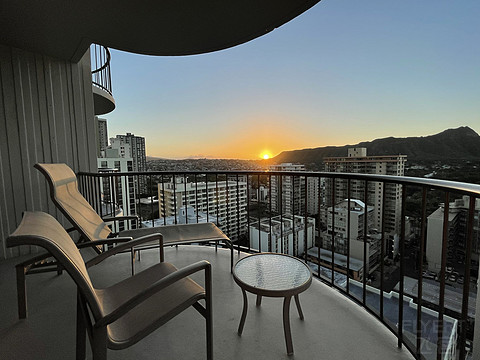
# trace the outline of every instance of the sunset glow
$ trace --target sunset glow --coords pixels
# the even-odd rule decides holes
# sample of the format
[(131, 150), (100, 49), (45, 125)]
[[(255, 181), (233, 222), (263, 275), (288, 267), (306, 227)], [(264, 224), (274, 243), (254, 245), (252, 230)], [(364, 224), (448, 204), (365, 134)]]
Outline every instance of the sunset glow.
[(354, 145), (361, 142), (388, 137), (428, 136), (450, 128), (468, 126), (480, 134), (479, 105), (480, 88), (478, 84), (480, 48), (471, 45), (478, 42), (478, 18), (480, 14), (480, 2), (473, 0), (455, 2), (440, 1), (433, 7), (427, 2), (408, 0), (402, 3), (379, 1), (363, 2), (347, 0), (319, 3), (298, 17), (263, 36), (239, 46), (196, 56), (145, 56), (112, 49), (112, 76), (115, 83), (114, 96), (117, 108), (107, 116), (109, 137), (129, 132), (146, 138), (146, 155), (169, 159), (208, 158), (261, 160), (267, 163), (284, 151), (330, 146)]

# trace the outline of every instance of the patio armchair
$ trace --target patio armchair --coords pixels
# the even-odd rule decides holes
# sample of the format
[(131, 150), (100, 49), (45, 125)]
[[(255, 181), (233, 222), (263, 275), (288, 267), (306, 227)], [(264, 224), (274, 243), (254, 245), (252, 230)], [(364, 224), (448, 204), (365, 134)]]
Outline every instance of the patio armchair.
[[(121, 244), (106, 251), (85, 263), (76, 245), (66, 231), (51, 215), (41, 212), (26, 212), (18, 228), (7, 239), (6, 243), (8, 247), (23, 245), (35, 245), (46, 249), (72, 278), (77, 286), (76, 360), (84, 360), (86, 353), (86, 334), (88, 333), (94, 360), (107, 360), (107, 349), (124, 349), (134, 344), (192, 305), (206, 320), (206, 341), (207, 359), (212, 359), (213, 345), (212, 335), (213, 331), (212, 314), (211, 265), (206, 261), (200, 261), (178, 270), (175, 266), (164, 261), (163, 238), (161, 234), (155, 234), (150, 238), (134, 240)], [(139, 273), (106, 288), (100, 289), (94, 287), (86, 269), (113, 255), (152, 240), (159, 242), (160, 259), (159, 263)], [(200, 271), (204, 271), (205, 279), (205, 289), (187, 276)], [(205, 306), (201, 305), (200, 300), (205, 301)], [(95, 242), (86, 245), (96, 246)]]

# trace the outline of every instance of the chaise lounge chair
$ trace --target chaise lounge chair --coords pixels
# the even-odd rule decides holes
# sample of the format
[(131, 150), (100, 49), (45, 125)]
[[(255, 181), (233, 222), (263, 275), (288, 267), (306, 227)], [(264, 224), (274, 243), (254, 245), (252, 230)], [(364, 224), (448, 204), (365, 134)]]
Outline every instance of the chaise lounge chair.
[[(51, 215), (41, 212), (26, 212), (18, 228), (6, 241), (8, 247), (23, 245), (35, 245), (45, 248), (69, 274), (77, 285), (77, 315), (76, 360), (84, 360), (86, 353), (86, 334), (88, 332), (94, 360), (107, 360), (107, 348), (117, 350), (126, 348), (134, 344), (192, 305), (206, 320), (206, 339), (207, 359), (212, 359), (213, 354), (212, 327), (211, 265), (206, 261), (200, 261), (178, 270), (171, 264), (164, 262), (163, 239), (161, 234), (155, 234), (150, 238), (135, 240), (116, 246), (85, 263), (77, 247), (66, 231)], [(114, 254), (136, 245), (141, 245), (146, 241), (152, 241), (154, 237), (159, 242), (160, 256), (159, 263), (131, 277), (104, 289), (95, 288), (90, 279), (87, 268)], [(192, 280), (188, 276), (199, 271), (205, 271), (205, 289)], [(205, 299), (205, 307), (198, 302)], [(94, 242), (90, 246), (96, 246)]]
[[(51, 198), (53, 202), (80, 235), (82, 243), (77, 244), (78, 248), (90, 247), (100, 252), (104, 246), (127, 242), (133, 239), (152, 239), (141, 243), (143, 245), (131, 248), (132, 254), (131, 260), (132, 274), (134, 274), (135, 252), (158, 246), (158, 234), (162, 233), (164, 246), (194, 243), (216, 242), (223, 241), (230, 249), (231, 254), (230, 259), (232, 269), (233, 265), (233, 245), (229, 238), (213, 223), (206, 223), (171, 225), (153, 228), (143, 228), (121, 231), (116, 238), (105, 221), (132, 219), (137, 219), (136, 215), (102, 219), (78, 190), (78, 184), (76, 174), (65, 164), (36, 164), (35, 166), (45, 177), (49, 185)], [(49, 254), (43, 254), (16, 265), (18, 310), (20, 320), (27, 317), (26, 284), (25, 276), (32, 273), (55, 270), (62, 272), (58, 265), (47, 260)], [(95, 247), (88, 243), (94, 241)], [(102, 260), (102, 254), (96, 260)]]
[[(113, 235), (105, 221), (111, 221), (117, 219), (121, 220), (133, 217), (123, 217), (103, 219), (99, 216), (79, 191), (76, 174), (65, 164), (36, 164), (35, 167), (45, 176), (50, 188), (51, 199), (57, 207), (71, 223), (85, 241), (95, 241), (107, 239)], [(233, 246), (229, 238), (213, 223), (199, 223), (197, 224), (188, 224), (170, 225), (153, 228), (145, 228), (121, 231), (118, 235), (120, 240), (149, 236), (161, 232), (163, 236), (164, 246), (217, 241), (222, 241), (231, 249), (231, 267), (233, 267)], [(153, 245), (148, 243), (134, 250), (138, 251), (151, 247)], [(134, 258), (132, 258), (132, 275), (134, 270)]]

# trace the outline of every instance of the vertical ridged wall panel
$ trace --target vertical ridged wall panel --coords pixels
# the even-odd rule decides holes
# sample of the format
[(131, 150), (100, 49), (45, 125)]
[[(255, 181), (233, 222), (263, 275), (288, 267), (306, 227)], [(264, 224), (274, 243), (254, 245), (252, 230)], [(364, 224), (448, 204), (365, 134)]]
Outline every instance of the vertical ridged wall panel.
[(96, 132), (95, 128), (90, 66), (90, 58), (88, 53), (76, 64), (5, 46), (0, 45), (0, 259), (36, 252), (38, 250), (27, 247), (8, 249), (5, 245), (5, 239), (19, 224), (23, 211), (44, 211), (56, 216), (65, 226), (69, 226), (51, 202), (44, 177), (32, 166), (38, 162), (65, 162), (76, 171), (94, 171), (96, 167), (96, 155), (95, 142)]

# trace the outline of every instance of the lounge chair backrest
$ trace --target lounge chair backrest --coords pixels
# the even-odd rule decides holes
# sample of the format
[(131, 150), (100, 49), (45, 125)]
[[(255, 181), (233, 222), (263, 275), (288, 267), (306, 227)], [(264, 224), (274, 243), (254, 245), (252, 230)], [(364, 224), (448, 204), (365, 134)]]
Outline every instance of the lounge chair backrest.
[(51, 215), (41, 212), (25, 212), (22, 220), (16, 231), (8, 237), (6, 243), (8, 247), (23, 245), (34, 245), (39, 246), (47, 250), (63, 267), (70, 275), (75, 282), (90, 306), (92, 312), (96, 319), (102, 317), (102, 313), (96, 293), (86, 269), (84, 261), (78, 249), (72, 239), (61, 225)]
[(50, 187), (50, 192), (52, 200), (65, 216), (86, 240), (92, 240), (104, 239), (108, 237), (111, 231), (101, 218), (81, 194), (78, 189), (77, 177), (70, 167), (65, 164), (36, 164), (35, 166), (46, 178)]

